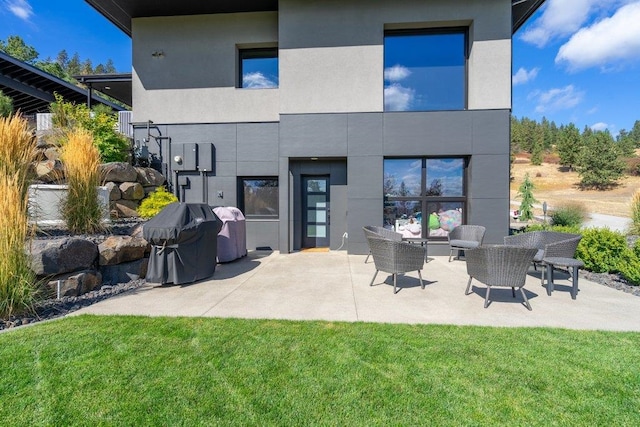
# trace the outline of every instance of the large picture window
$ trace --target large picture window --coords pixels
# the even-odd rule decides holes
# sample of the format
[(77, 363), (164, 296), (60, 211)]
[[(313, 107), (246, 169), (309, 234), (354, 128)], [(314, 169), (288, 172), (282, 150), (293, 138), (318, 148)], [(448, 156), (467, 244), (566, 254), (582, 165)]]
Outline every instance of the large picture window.
[(262, 89), (277, 88), (279, 85), (278, 60), (278, 48), (260, 48), (258, 49), (243, 49), (239, 50), (239, 70), (238, 87), (249, 89)]
[(279, 203), (278, 178), (241, 178), (240, 181), (241, 194), (240, 199), (240, 208), (243, 212), (246, 218), (257, 218), (274, 219), (279, 217)]
[(467, 29), (457, 29), (410, 31), (391, 31), (385, 33), (384, 44), (384, 111), (417, 111), (462, 110), (466, 108), (467, 78), (466, 66), (467, 60)]
[(467, 159), (455, 157), (451, 158), (418, 158), (384, 159), (384, 227), (395, 229), (406, 237), (446, 238), (451, 229), (463, 223), (466, 210), (466, 179)]

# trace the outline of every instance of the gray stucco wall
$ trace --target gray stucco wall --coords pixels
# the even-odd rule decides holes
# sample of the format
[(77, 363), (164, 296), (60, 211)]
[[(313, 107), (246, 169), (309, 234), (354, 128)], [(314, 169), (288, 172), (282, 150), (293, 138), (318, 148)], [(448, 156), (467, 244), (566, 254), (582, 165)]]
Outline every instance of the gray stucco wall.
[[(390, 156), (469, 156), (467, 222), (487, 225), (486, 243), (499, 243), (508, 231), (509, 188), (509, 116), (511, 104), (511, 2), (506, 0), (391, 0), (383, 1), (349, 0), (313, 2), (305, 0), (280, 0), (278, 12), (172, 17), (137, 18), (133, 19), (133, 113), (135, 122), (154, 121), (153, 133), (165, 137), (158, 146), (153, 139), (148, 144), (152, 152), (163, 155), (169, 180), (189, 183), (175, 188), (188, 201), (206, 201), (212, 205), (236, 206), (238, 202), (238, 177), (278, 176), (280, 187), (280, 221), (248, 221), (248, 247), (267, 246), (286, 252), (299, 246), (296, 180), (314, 156), (326, 164), (340, 164), (344, 172), (332, 171), (332, 176), (344, 175), (344, 182), (332, 182), (332, 209), (331, 248), (337, 248), (345, 231), (350, 235), (346, 245), (350, 253), (367, 253), (361, 226), (382, 223), (383, 159)], [(384, 30), (455, 26), (469, 27), (468, 100), (467, 111), (383, 113)], [(236, 89), (238, 48), (278, 45), (281, 86), (277, 89), (255, 90)], [(171, 151), (180, 151), (180, 144), (212, 144), (215, 155), (215, 171), (173, 171)], [(136, 127), (135, 140), (147, 137), (146, 128)], [(165, 54), (160, 58), (150, 55), (157, 50)]]

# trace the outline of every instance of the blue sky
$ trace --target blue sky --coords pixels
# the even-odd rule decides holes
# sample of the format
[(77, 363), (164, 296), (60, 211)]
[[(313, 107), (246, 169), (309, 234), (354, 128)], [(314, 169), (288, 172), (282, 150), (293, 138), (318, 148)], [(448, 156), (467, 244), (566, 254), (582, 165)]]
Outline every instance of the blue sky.
[(28, 45), (32, 46), (39, 52), (39, 59), (56, 58), (58, 52), (65, 49), (70, 57), (77, 51), (82, 60), (90, 58), (94, 66), (112, 59), (118, 72), (131, 72), (131, 39), (96, 11), (83, 0), (0, 0), (0, 39), (5, 40), (11, 35), (20, 35)]
[(587, 126), (597, 129), (608, 129), (615, 135), (622, 129), (630, 129), (636, 120), (640, 120), (640, 0), (547, 0), (542, 8), (513, 36), (513, 114), (519, 117), (525, 116), (539, 121), (544, 116), (558, 124), (573, 122), (581, 129)]
[[(609, 130), (615, 135), (622, 129), (630, 130), (635, 120), (640, 120), (640, 0), (547, 0), (544, 6), (513, 36), (513, 115), (539, 120), (544, 116), (558, 124), (573, 122), (581, 129), (585, 126)], [(82, 0), (0, 0), (0, 39), (5, 40), (11, 35), (19, 35), (39, 52), (40, 59), (54, 58), (60, 50), (66, 49), (70, 56), (77, 51), (82, 59), (90, 58), (94, 65), (112, 59), (118, 72), (131, 72), (131, 39)]]

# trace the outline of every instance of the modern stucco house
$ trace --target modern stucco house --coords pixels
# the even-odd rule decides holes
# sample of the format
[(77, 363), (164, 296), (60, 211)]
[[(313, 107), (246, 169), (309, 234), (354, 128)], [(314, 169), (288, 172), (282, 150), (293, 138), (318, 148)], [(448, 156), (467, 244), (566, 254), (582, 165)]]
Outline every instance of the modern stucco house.
[(447, 229), (459, 222), (487, 226), (486, 243), (501, 242), (509, 227), (509, 144), (513, 34), (544, 1), (479, 0), (258, 0), (200, 1), (86, 0), (92, 6), (133, 38), (133, 119), (136, 145), (148, 147), (154, 164), (165, 173), (181, 201), (240, 207), (247, 217), (247, 248), (268, 247), (285, 252), (319, 246), (347, 249), (351, 253), (367, 253), (362, 225), (398, 226), (429, 239), (430, 253), (445, 252)]

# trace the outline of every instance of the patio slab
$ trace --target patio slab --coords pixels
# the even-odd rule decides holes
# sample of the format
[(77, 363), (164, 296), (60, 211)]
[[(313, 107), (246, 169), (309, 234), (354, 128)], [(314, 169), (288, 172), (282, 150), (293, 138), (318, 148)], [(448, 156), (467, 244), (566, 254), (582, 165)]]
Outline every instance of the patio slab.
[(640, 298), (581, 278), (577, 299), (572, 301), (570, 293), (571, 282), (567, 274), (557, 272), (555, 291), (549, 297), (540, 282), (540, 273), (530, 269), (525, 289), (533, 310), (526, 310), (519, 294), (513, 299), (510, 288), (492, 290), (493, 301), (486, 310), (483, 306), (486, 287), (474, 280), (470, 296), (463, 295), (468, 281), (465, 262), (457, 260), (449, 263), (447, 256), (435, 256), (426, 264), (422, 274), (426, 287), (421, 289), (416, 272), (398, 276), (399, 292), (394, 295), (392, 277), (380, 271), (373, 286), (368, 286), (375, 271), (373, 262), (364, 263), (366, 255), (349, 255), (343, 252), (281, 254), (277, 252), (251, 251), (248, 256), (230, 263), (219, 264), (213, 278), (186, 285), (164, 285), (148, 283), (133, 291), (113, 297), (77, 311), (71, 315), (81, 314), (220, 317), (274, 319), (381, 322), (387, 323), (477, 325), (510, 327), (556, 327), (574, 329), (640, 331)]

